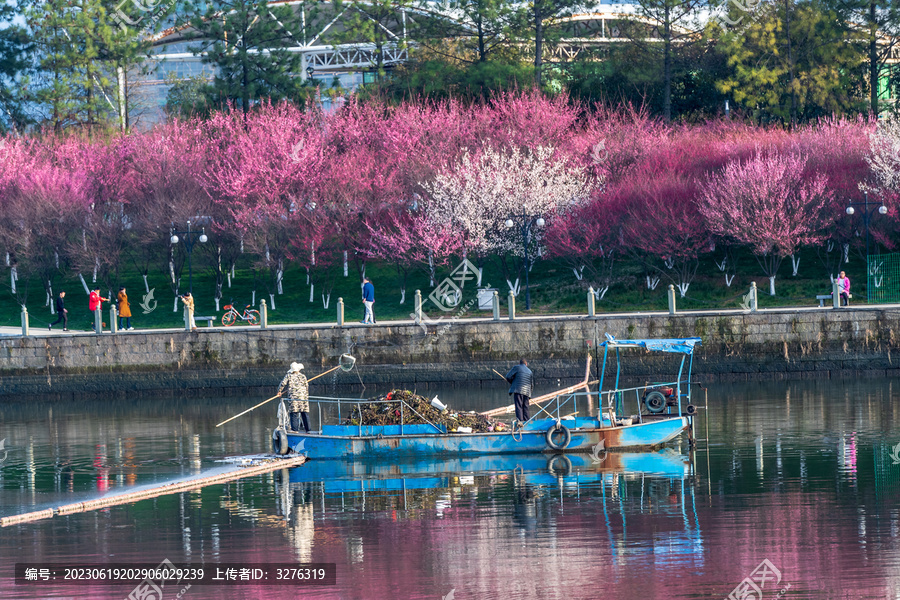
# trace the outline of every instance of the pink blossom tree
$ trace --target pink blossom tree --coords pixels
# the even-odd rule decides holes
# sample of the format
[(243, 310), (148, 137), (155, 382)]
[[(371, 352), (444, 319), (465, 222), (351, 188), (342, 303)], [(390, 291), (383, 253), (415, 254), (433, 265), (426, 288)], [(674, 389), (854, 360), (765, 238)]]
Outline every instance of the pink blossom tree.
[(615, 275), (614, 265), (622, 257), (621, 230), (621, 219), (617, 213), (618, 207), (614, 206), (608, 194), (597, 194), (586, 204), (562, 215), (553, 221), (548, 228), (545, 240), (549, 256), (559, 260), (571, 268), (577, 281), (592, 288), (597, 300), (602, 300), (609, 289), (618, 279)]
[(681, 297), (685, 296), (699, 266), (699, 256), (710, 250), (710, 234), (700, 214), (697, 202), (699, 187), (698, 182), (684, 175), (670, 172), (658, 173), (648, 173), (638, 170), (612, 194), (620, 201), (624, 215), (622, 222), (623, 236), (626, 244), (641, 255), (655, 258), (648, 262), (650, 268), (672, 281), (678, 289)]
[(235, 111), (217, 114), (207, 125), (211, 143), (221, 148), (209, 163), (204, 179), (211, 196), (231, 202), (234, 227), (238, 231), (244, 246), (255, 256), (254, 267), (265, 275), (262, 279), (268, 291), (271, 309), (276, 310), (275, 295), (283, 292), (283, 275), (298, 221), (295, 216), (309, 201), (305, 200), (315, 188), (322, 166), (322, 135), (317, 123), (318, 113), (304, 113), (287, 103), (264, 105), (246, 117)]
[(819, 243), (824, 237), (824, 230), (835, 218), (825, 210), (831, 194), (826, 188), (826, 178), (820, 175), (804, 178), (807, 157), (780, 153), (768, 156), (759, 153), (747, 160), (729, 162), (722, 173), (712, 176), (703, 191), (699, 210), (713, 232), (750, 247), (770, 281), (770, 295), (775, 295), (775, 281), (778, 269), (783, 259), (796, 251), (802, 245)]

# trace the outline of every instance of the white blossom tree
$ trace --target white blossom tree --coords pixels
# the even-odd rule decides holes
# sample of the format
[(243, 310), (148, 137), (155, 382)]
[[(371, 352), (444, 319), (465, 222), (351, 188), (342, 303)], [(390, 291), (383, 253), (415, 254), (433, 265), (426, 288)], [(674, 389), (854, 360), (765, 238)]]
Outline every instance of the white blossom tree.
[[(426, 195), (423, 203), (426, 216), (438, 226), (448, 226), (462, 236), (465, 250), (481, 254), (495, 253), (499, 257), (509, 288), (516, 293), (525, 263), (525, 255), (531, 258), (540, 253), (541, 228), (531, 228), (528, 240), (523, 240), (521, 225), (524, 219), (550, 218), (580, 204), (588, 198), (592, 186), (582, 168), (574, 166), (553, 147), (539, 146), (533, 149), (499, 148), (487, 146), (477, 152), (464, 154), (458, 163), (440, 173), (423, 185)], [(517, 224), (510, 229), (504, 225), (508, 219)]]

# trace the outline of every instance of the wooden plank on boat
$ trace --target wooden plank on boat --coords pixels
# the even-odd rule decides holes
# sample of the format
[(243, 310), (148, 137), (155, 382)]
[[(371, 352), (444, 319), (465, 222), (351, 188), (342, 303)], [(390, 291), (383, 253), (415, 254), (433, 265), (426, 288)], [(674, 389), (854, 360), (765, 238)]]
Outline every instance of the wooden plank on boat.
[(167, 484), (148, 489), (122, 494), (61, 506), (55, 509), (50, 509), (6, 517), (0, 519), (0, 527), (50, 518), (55, 514), (64, 515), (93, 510), (130, 503), (145, 499), (197, 489), (210, 485), (222, 483), (289, 467), (298, 466), (306, 462), (307, 456), (300, 456), (283, 459), (281, 458), (255, 466), (243, 468), (216, 475)]

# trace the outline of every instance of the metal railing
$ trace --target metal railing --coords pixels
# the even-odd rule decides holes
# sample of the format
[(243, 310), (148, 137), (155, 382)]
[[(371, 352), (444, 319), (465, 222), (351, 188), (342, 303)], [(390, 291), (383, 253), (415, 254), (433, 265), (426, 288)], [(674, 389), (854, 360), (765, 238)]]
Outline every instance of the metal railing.
[(362, 436), (362, 429), (365, 425), (363, 416), (362, 405), (382, 404), (389, 405), (399, 405), (400, 415), (400, 434), (402, 435), (407, 410), (415, 414), (438, 433), (444, 433), (443, 429), (431, 422), (417, 411), (403, 399), (377, 400), (310, 396), (308, 400), (311, 404), (317, 404), (320, 429), (325, 424), (322, 417), (322, 406), (337, 406), (337, 425), (343, 425), (343, 409), (348, 405), (352, 407), (349, 418), (353, 419), (354, 413), (358, 415), (359, 420), (357, 424), (358, 434)]
[[(637, 409), (638, 423), (644, 423), (644, 415), (642, 410), (643, 396), (650, 391), (659, 391), (659, 388), (668, 387), (673, 388), (677, 401), (678, 416), (682, 416), (682, 398), (686, 399), (689, 405), (691, 401), (691, 388), (692, 382), (686, 381), (676, 381), (672, 382), (654, 382), (635, 387), (599, 391), (601, 407), (603, 403), (603, 396), (606, 396), (606, 410), (609, 420), (614, 423), (616, 414), (616, 404), (621, 400), (621, 411), (625, 413), (626, 401), (625, 397), (627, 393), (634, 392)], [(659, 414), (671, 415), (671, 407), (667, 403)], [(687, 393), (681, 393), (684, 388)]]

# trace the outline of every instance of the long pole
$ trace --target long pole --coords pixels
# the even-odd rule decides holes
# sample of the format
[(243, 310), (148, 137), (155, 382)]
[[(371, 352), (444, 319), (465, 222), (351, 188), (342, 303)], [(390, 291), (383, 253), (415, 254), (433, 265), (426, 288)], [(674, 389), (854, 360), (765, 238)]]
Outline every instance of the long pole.
[[(255, 406), (240, 413), (216, 425), (218, 427), (247, 413), (277, 398), (281, 397), (281, 393), (256, 405)], [(309, 382), (328, 374), (341, 367), (341, 364), (307, 380)]]

